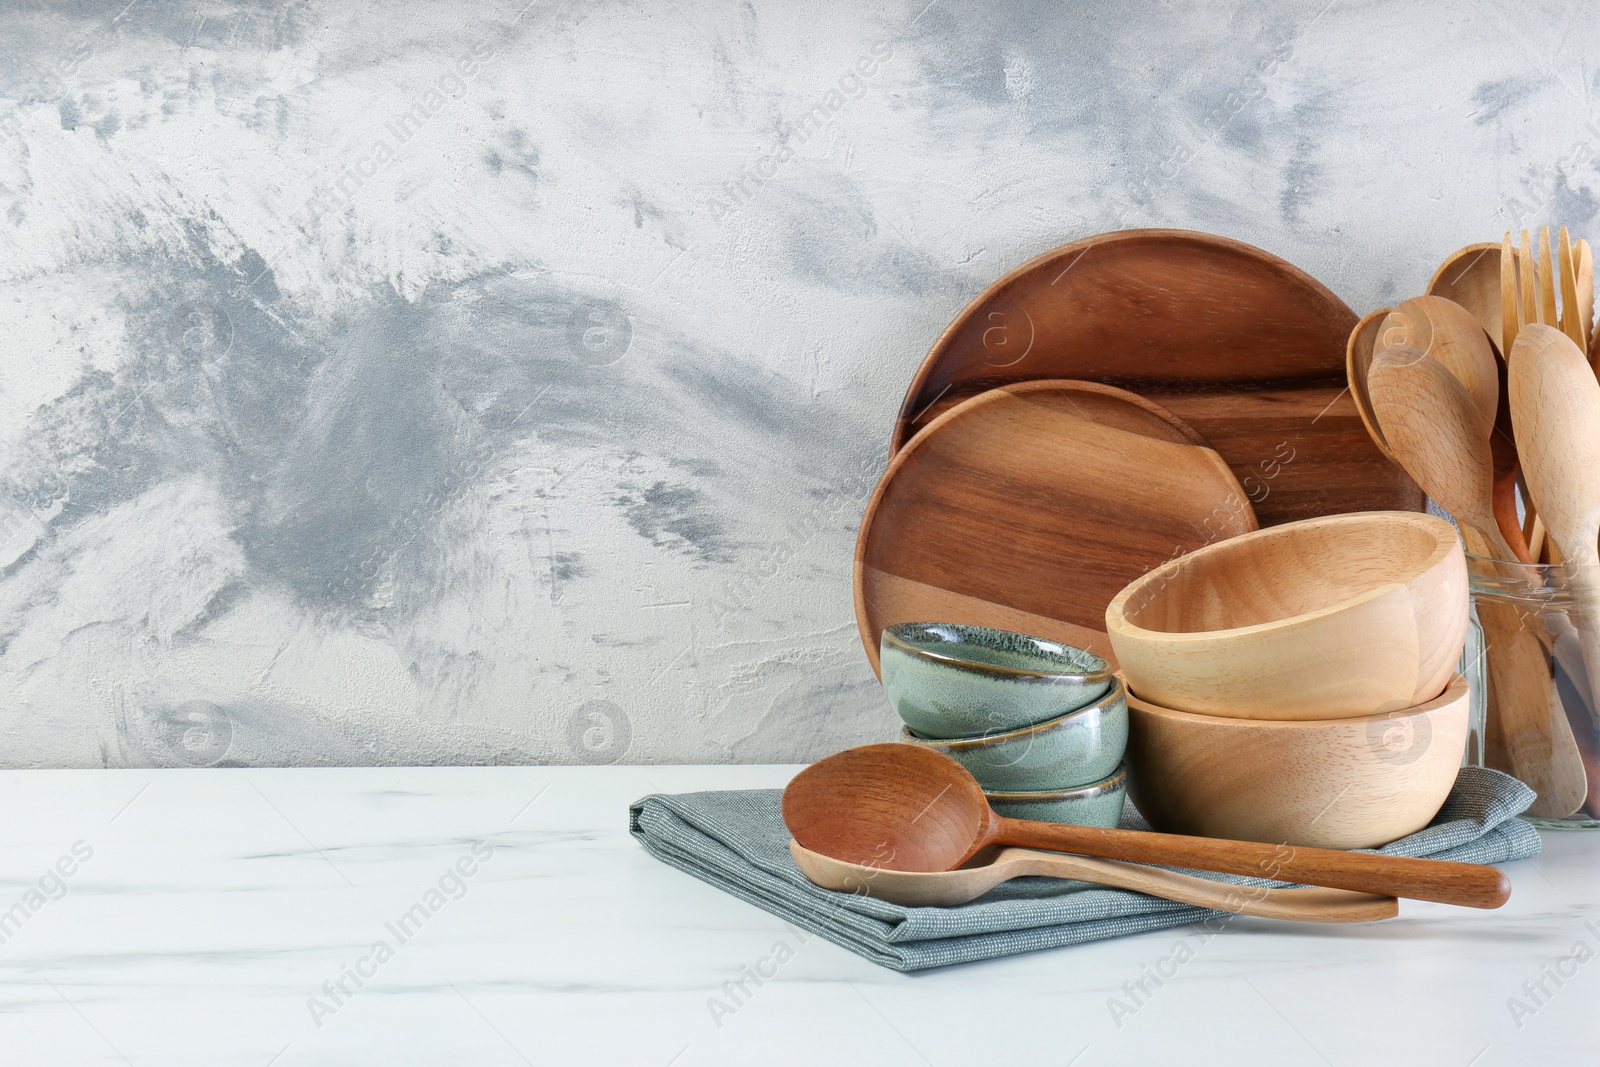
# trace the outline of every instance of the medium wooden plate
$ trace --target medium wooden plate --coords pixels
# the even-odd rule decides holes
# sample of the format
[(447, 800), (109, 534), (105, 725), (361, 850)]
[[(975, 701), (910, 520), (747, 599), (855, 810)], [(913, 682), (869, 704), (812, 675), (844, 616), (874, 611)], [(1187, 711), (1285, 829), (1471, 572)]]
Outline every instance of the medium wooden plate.
[(939, 415), (892, 459), (865, 512), (857, 543), (854, 578), (858, 626), (872, 667), (878, 670), (880, 633), (886, 626), (909, 621), (966, 622), (1060, 640), (1113, 659), (1104, 631), (1105, 607), (1128, 582), (1177, 555), (1257, 527), (1255, 514), (1240, 482), (1222, 459), (1190, 425), (1151, 400), (1097, 382), (1035, 381), (987, 392)]
[(1051, 251), (1002, 277), (967, 307), (936, 342), (913, 379), (894, 430), (892, 454), (945, 410), (990, 388), (1031, 379), (1083, 379), (1121, 386), (1151, 397), (1186, 420), (1222, 455), (1251, 494), (1262, 525), (1356, 510), (1422, 510), (1424, 499), (1416, 484), (1374, 446), (1345, 387), (1345, 347), (1358, 316), (1311, 276), (1260, 249), (1221, 237), (1179, 230), (1131, 230), (1093, 236)]

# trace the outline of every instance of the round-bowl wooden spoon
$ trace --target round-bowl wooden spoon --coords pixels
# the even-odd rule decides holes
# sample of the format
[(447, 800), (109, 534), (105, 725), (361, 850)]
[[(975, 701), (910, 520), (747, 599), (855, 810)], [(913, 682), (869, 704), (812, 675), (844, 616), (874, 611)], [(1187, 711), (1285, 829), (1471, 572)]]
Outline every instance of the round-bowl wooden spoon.
[(1440, 265), (1427, 286), (1427, 295), (1446, 298), (1465, 308), (1481, 326), (1498, 351), (1502, 335), (1501, 278), (1501, 244), (1497, 242), (1482, 242), (1463, 247), (1452, 254)]
[(1411, 348), (1431, 356), (1453, 375), (1494, 430), (1490, 437), (1493, 460), (1493, 492), (1491, 500), (1495, 520), (1512, 558), (1530, 562), (1522, 533), (1515, 494), (1518, 468), (1507, 405), (1500, 404), (1503, 369), (1491, 341), (1472, 312), (1449, 299), (1433, 295), (1408, 299), (1391, 311), (1376, 311), (1362, 320), (1350, 337), (1347, 353), (1347, 377), (1358, 411), (1375, 443), (1390, 460), (1404, 467), (1404, 461), (1397, 457), (1371, 401), (1369, 377), (1373, 359), (1386, 348)]
[(1410, 326), (1408, 343), (1438, 362), (1456, 378), (1489, 425), (1493, 424), (1499, 401), (1499, 378), (1496, 358), (1489, 338), (1472, 314), (1455, 302), (1438, 296), (1422, 296), (1403, 301), (1392, 314), (1407, 320)]
[(1489, 438), (1493, 460), (1493, 491), (1491, 500), (1495, 522), (1512, 555), (1503, 558), (1530, 562), (1518, 515), (1515, 491), (1518, 466), (1509, 415), (1509, 404), (1501, 404), (1503, 367), (1482, 324), (1469, 309), (1443, 296), (1431, 295), (1404, 300), (1386, 322), (1398, 318), (1404, 323), (1410, 344), (1441, 364), (1457, 379), (1485, 420), (1479, 425), (1492, 429)]
[(1562, 331), (1548, 325), (1530, 324), (1520, 330), (1509, 364), (1509, 391), (1514, 425), (1525, 456), (1525, 472), (1531, 495), (1567, 562), (1581, 566), (1600, 567), (1597, 539), (1600, 535), (1600, 385), (1580, 349)]
[(1600, 384), (1581, 350), (1560, 329), (1531, 323), (1520, 330), (1509, 360), (1509, 397), (1530, 493), (1548, 530), (1571, 568), (1571, 585), (1590, 680), (1600, 680), (1600, 563)]
[(1462, 523), (1469, 525), (1487, 539), (1495, 556), (1503, 560), (1518, 559), (1498, 527), (1493, 508), (1494, 466), (1490, 440), (1494, 430), (1493, 411), (1486, 416), (1467, 389), (1445, 366), (1415, 347), (1397, 345), (1375, 355), (1366, 379), (1370, 399), (1392, 453), (1431, 498)]
[(954, 759), (928, 750), (892, 743), (851, 748), (819, 761), (797, 774), (781, 799), (784, 822), (795, 840), (810, 850), (846, 862), (910, 872), (950, 871), (961, 867), (986, 846), (1009, 845), (1268, 878), (1360, 892), (1484, 908), (1497, 908), (1509, 898), (1510, 884), (1505, 874), (1489, 866), (1369, 854), (1006, 819), (991, 810), (977, 781)]
[(972, 901), (1003, 882), (1027, 875), (1079, 880), (1103, 886), (1132, 890), (1171, 901), (1253, 916), (1316, 922), (1363, 922), (1393, 917), (1399, 910), (1395, 898), (1326, 888), (1275, 888), (1232, 885), (1150, 866), (1015, 848), (1001, 849), (990, 862), (947, 872), (903, 872), (837, 860), (812, 851), (791, 840), (790, 852), (802, 873), (818, 887), (859, 894), (907, 906), (955, 906)]

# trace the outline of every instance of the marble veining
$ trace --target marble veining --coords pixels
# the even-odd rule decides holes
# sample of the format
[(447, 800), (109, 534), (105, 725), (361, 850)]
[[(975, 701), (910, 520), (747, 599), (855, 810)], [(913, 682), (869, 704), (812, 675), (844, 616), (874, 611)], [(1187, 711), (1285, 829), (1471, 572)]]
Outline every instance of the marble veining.
[[(627, 835), (626, 805), (648, 792), (781, 786), (797, 767), (595, 767), (16, 771), (0, 777), (6, 821), (0, 866), (0, 1048), (7, 1066), (194, 1065), (635, 1063), (650, 1065), (852, 1062), (917, 1065), (993, 1062), (1297, 1065), (1408, 1063), (1418, 1067), (1587, 1062), (1595, 1046), (1592, 1010), (1599, 974), (1600, 914), (1593, 889), (1600, 874), (1592, 841), (1582, 833), (1548, 834), (1542, 856), (1510, 865), (1512, 901), (1493, 913), (1404, 901), (1399, 918), (1360, 927), (1328, 927), (1241, 918), (916, 975), (886, 971), (654, 860)], [(73, 855), (72, 874), (45, 878)]]

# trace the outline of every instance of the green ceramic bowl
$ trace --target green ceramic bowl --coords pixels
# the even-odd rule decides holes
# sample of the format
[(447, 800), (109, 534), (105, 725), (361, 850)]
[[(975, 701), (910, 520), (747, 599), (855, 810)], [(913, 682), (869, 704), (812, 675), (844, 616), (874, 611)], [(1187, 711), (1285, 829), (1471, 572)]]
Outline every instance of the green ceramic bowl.
[(885, 628), (880, 639), (881, 679), (892, 706), (911, 730), (926, 738), (968, 738), (1045, 722), (1095, 702), (1110, 689), (1114, 672), (1104, 660), (1089, 652), (1057, 642), (989, 628), (959, 624), (907, 623)]
[(1111, 776), (1099, 782), (1069, 790), (1034, 792), (985, 792), (993, 809), (1002, 816), (1025, 820), (1114, 828), (1119, 824), (1126, 793), (1126, 772), (1120, 765)]
[(1110, 690), (1096, 702), (1044, 723), (967, 739), (938, 739), (921, 737), (908, 727), (902, 729), (900, 740), (946, 754), (963, 764), (984, 789), (1006, 792), (1028, 792), (1066, 789), (1098, 781), (1113, 773), (1123, 759), (1128, 735), (1128, 715), (1125, 692), (1120, 681), (1114, 679)]

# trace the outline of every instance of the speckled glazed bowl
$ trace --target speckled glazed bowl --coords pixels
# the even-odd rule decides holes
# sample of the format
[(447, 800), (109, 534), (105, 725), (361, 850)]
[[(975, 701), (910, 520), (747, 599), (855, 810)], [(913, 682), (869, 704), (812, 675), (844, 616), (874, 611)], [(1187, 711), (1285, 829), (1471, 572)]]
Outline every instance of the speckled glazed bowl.
[(1111, 774), (1122, 761), (1128, 737), (1128, 716), (1125, 693), (1120, 680), (1114, 680), (1109, 690), (1096, 702), (1049, 721), (980, 737), (951, 739), (924, 738), (905, 726), (899, 740), (951, 756), (966, 767), (984, 789), (1011, 792), (1049, 791), (1067, 789), (1098, 781)]
[(894, 709), (912, 730), (923, 738), (969, 738), (1046, 722), (1095, 702), (1110, 689), (1114, 672), (1104, 660), (1090, 652), (1049, 640), (977, 626), (935, 623), (903, 623), (883, 630), (880, 647), (882, 683)]
[(1101, 781), (1073, 789), (1036, 792), (985, 792), (991, 806), (1001, 816), (1026, 820), (1114, 828), (1119, 823), (1126, 794), (1126, 772), (1120, 765), (1113, 774)]

